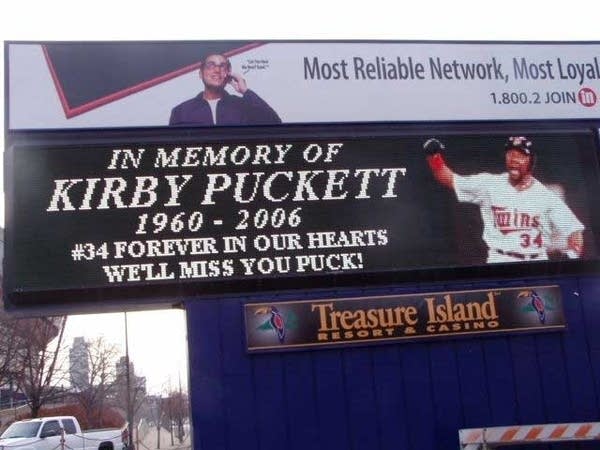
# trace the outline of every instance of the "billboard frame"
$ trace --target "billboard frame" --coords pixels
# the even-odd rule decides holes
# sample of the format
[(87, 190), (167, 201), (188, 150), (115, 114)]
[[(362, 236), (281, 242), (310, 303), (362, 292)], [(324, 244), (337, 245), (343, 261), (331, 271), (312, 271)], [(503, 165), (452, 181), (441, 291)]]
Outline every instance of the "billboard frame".
[[(5, 308), (11, 313), (28, 315), (43, 312), (66, 312), (153, 309), (176, 304), (187, 298), (209, 298), (246, 295), (258, 292), (267, 294), (335, 289), (353, 289), (363, 286), (380, 287), (390, 285), (430, 284), (452, 282), (471, 282), (531, 278), (552, 278), (565, 276), (597, 274), (600, 270), (600, 256), (593, 260), (580, 260), (491, 265), (436, 269), (419, 269), (370, 273), (346, 273), (283, 277), (270, 279), (220, 280), (216, 283), (196, 282), (157, 284), (142, 282), (135, 285), (114, 287), (82, 287), (75, 289), (53, 290), (4, 290)], [(76, 142), (80, 145), (92, 144), (101, 145), (125, 139), (142, 143), (146, 141), (159, 142), (173, 140), (173, 134), (201, 139), (205, 135), (210, 141), (225, 138), (229, 140), (276, 136), (292, 139), (300, 137), (323, 138), (340, 135), (340, 130), (349, 125), (333, 124), (307, 124), (257, 127), (217, 127), (208, 129), (188, 128), (175, 130), (169, 127), (146, 129), (43, 131), (12, 131), (5, 157), (6, 228), (5, 235), (4, 286), (10, 288), (13, 284), (11, 265), (15, 250), (12, 236), (14, 208), (14, 177), (13, 162), (15, 147), (26, 145), (71, 145)], [(459, 135), (533, 133), (559, 134), (574, 133), (593, 133), (596, 150), (596, 170), (600, 173), (600, 140), (597, 121), (556, 121), (471, 122), (421, 123), (368, 123), (357, 125), (353, 136), (407, 136), (429, 134)], [(596, 241), (600, 243), (600, 212), (590, 211)]]

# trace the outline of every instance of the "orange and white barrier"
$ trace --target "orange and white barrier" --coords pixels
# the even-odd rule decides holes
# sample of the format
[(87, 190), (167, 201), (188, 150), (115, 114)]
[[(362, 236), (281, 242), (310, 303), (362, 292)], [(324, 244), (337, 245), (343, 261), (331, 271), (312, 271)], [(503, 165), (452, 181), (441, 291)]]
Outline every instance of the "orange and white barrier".
[(587, 441), (600, 440), (600, 422), (591, 422), (587, 423), (562, 423), (556, 424), (522, 425), (484, 428), (466, 429), (459, 430), (460, 445), (462, 450), (485, 450), (499, 446), (548, 443), (571, 441)]

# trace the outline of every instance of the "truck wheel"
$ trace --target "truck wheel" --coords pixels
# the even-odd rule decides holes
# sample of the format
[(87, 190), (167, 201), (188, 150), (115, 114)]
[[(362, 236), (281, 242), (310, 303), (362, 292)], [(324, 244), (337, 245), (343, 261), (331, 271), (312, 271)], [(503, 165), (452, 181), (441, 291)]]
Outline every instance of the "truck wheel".
[(109, 442), (104, 442), (99, 445), (98, 450), (114, 450), (114, 448), (113, 443)]

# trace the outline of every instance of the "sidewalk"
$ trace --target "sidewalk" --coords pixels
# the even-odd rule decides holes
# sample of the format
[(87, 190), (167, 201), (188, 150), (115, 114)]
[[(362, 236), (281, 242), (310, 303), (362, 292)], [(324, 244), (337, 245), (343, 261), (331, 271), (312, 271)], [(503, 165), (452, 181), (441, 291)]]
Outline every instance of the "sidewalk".
[(154, 427), (149, 427), (144, 434), (140, 433), (138, 440), (137, 450), (156, 450), (160, 448), (160, 450), (172, 450), (176, 449), (187, 450), (191, 450), (190, 438), (189, 434), (185, 437), (183, 443), (180, 444), (178, 439), (175, 436), (173, 440), (174, 445), (171, 444), (171, 436), (169, 431), (165, 428), (161, 428), (160, 433), (160, 447), (157, 444), (157, 429)]

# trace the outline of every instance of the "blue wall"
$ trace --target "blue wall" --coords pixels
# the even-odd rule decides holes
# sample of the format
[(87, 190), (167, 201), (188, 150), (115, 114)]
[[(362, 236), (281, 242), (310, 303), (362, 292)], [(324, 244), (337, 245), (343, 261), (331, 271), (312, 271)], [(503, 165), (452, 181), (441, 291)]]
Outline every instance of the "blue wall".
[[(462, 428), (516, 424), (585, 421), (600, 421), (600, 280), (585, 278), (560, 280), (567, 323), (567, 331), (538, 334), (503, 335), (352, 348), (248, 355), (245, 350), (243, 303), (265, 301), (264, 297), (190, 301), (186, 304), (188, 328), (192, 414), (195, 448), (205, 450), (306, 450), (311, 449), (426, 450), (459, 448), (458, 430)], [(406, 288), (351, 291), (363, 295), (384, 295), (409, 292)], [(427, 286), (427, 291), (442, 289), (454, 290), (491, 287), (484, 285)], [(318, 298), (349, 295), (338, 291), (314, 294)], [(270, 296), (269, 300), (282, 301), (299, 297)], [(586, 443), (568, 448), (593, 448)], [(529, 285), (529, 281), (499, 285)], [(538, 280), (542, 283), (554, 283), (558, 280)], [(563, 445), (544, 448), (567, 448)]]

